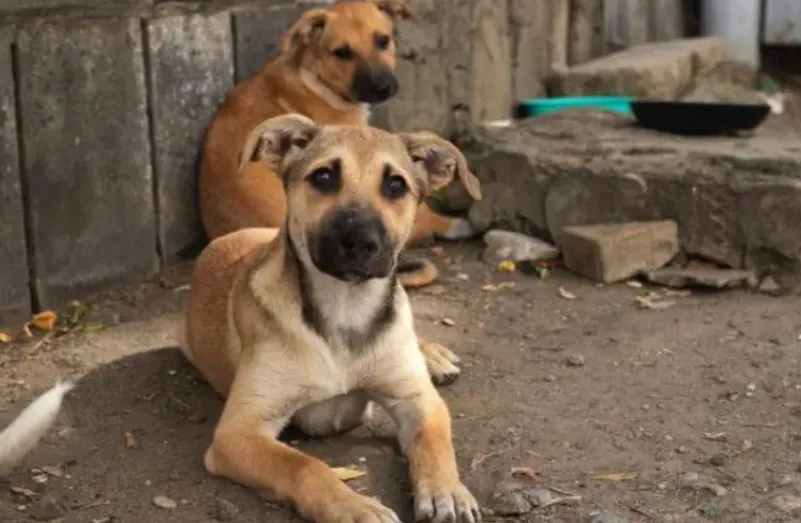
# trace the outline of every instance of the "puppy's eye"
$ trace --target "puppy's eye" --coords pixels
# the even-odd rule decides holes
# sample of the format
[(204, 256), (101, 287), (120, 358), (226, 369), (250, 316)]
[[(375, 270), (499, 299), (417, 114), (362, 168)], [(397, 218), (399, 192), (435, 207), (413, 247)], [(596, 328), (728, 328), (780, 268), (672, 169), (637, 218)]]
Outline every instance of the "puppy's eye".
[(340, 185), (339, 169), (328, 167), (321, 167), (311, 172), (307, 177), (307, 179), (314, 189), (323, 194), (329, 194), (338, 190)]
[(409, 192), (409, 188), (404, 178), (399, 175), (389, 175), (384, 177), (381, 190), (383, 195), (390, 200), (396, 200), (401, 198)]
[(384, 50), (388, 48), (391, 41), (390, 35), (381, 34), (375, 35), (375, 44), (376, 48), (380, 50)]
[(355, 57), (351, 48), (347, 46), (343, 46), (334, 50), (333, 53), (337, 58), (344, 60), (351, 60)]

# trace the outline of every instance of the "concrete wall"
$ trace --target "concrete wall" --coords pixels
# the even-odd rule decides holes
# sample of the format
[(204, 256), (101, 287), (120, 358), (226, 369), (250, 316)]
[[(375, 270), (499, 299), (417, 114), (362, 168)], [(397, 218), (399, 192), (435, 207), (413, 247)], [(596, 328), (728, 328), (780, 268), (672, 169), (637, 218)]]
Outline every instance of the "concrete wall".
[[(159, 267), (202, 239), (195, 197), (197, 154), (206, 125), (232, 84), (256, 71), (271, 56), (286, 26), (313, 3), (308, 0), (264, 0), (254, 3), (220, 0), (167, 3), (145, 0), (5, 0), (0, 7), (0, 324), (18, 321), (36, 309), (56, 307), (70, 299), (115, 283), (140, 280), (155, 275)], [(459, 115), (475, 119), (508, 119), (515, 99), (543, 95), (543, 80), (556, 60), (575, 55), (587, 60), (601, 52), (586, 41), (600, 29), (600, 0), (411, 0), (417, 18), (399, 26), (399, 62), (400, 96), (375, 112), (375, 124), (393, 129), (431, 129), (446, 135)], [(563, 28), (565, 4), (580, 8), (581, 14)], [(581, 49), (566, 50), (568, 35), (585, 35)]]

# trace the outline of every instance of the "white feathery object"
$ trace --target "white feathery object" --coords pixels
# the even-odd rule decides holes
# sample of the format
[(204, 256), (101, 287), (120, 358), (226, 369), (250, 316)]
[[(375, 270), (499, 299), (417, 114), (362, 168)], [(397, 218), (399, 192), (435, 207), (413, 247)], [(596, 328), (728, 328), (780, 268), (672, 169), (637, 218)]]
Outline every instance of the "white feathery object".
[(24, 409), (12, 423), (0, 433), (0, 477), (4, 477), (32, 451), (41, 439), (54, 424), (60, 411), (64, 396), (75, 386), (71, 383), (59, 381), (49, 390), (40, 396)]

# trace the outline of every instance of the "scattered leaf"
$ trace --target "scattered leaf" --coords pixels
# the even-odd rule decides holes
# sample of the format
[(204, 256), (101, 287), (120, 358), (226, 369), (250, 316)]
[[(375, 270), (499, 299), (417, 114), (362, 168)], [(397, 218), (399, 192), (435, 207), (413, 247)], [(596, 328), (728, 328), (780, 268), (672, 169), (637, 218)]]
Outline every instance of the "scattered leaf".
[(15, 494), (20, 495), (27, 498), (34, 498), (39, 495), (34, 491), (25, 487), (11, 486), (10, 491)]
[(512, 476), (522, 476), (528, 478), (532, 480), (538, 480), (539, 476), (538, 472), (533, 469), (529, 467), (512, 467), (509, 474)]
[(632, 288), (636, 288), (639, 289), (643, 287), (643, 285), (640, 281), (634, 280), (627, 280), (626, 285)]
[(89, 324), (84, 326), (81, 330), (84, 332), (89, 334), (103, 331), (105, 328), (105, 326), (101, 324)]
[(659, 297), (652, 294), (642, 296), (636, 296), (635, 301), (638, 308), (649, 310), (665, 310), (674, 306), (678, 303), (673, 300), (660, 300)]
[(350, 467), (334, 467), (333, 469), (338, 478), (342, 481), (347, 481), (355, 479), (360, 478), (366, 475), (366, 472)]
[(566, 290), (564, 287), (561, 286), (557, 288), (557, 295), (562, 298), (566, 300), (573, 300), (578, 299), (576, 295)]
[(30, 325), (31, 324), (27, 323), (22, 326), (22, 327), (19, 334), (19, 337), (23, 339), (28, 339), (34, 336), (31, 330)]
[(490, 292), (495, 292), (513, 288), (516, 286), (514, 282), (503, 282), (496, 285), (492, 284), (483, 285), (482, 290)]
[(711, 441), (720, 441), (725, 440), (727, 434), (724, 432), (721, 432), (717, 433), (704, 433), (704, 438)]
[(663, 291), (664, 296), (669, 297), (688, 297), (692, 295), (692, 292), (689, 290), (667, 289)]
[(517, 267), (515, 262), (511, 260), (504, 260), (498, 263), (498, 270), (502, 272), (515, 272)]
[(64, 473), (63, 472), (60, 467), (52, 466), (47, 466), (47, 465), (41, 467), (42, 472), (54, 477), (62, 477)]
[(136, 445), (136, 440), (132, 432), (129, 431), (124, 434), (124, 444), (126, 448), (131, 449), (136, 448), (137, 444)]
[(9, 334), (3, 331), (0, 331), (0, 344), (8, 343), (12, 340)]
[(615, 473), (610, 473), (598, 475), (595, 476), (591, 479), (598, 480), (619, 482), (632, 480), (636, 478), (637, 474), (628, 472), (613, 472)]
[(431, 253), (439, 257), (444, 257), (445, 255), (445, 251), (443, 247), (439, 246), (432, 246), (430, 250)]
[(441, 324), (447, 326), (453, 326), (456, 324), (455, 320), (454, 320), (450, 318), (446, 317), (441, 319)]
[(68, 324), (71, 326), (75, 326), (87, 313), (89, 309), (88, 305), (80, 300), (75, 300), (70, 302), (69, 306), (71, 310), (68, 320)]
[(49, 332), (54, 329), (58, 316), (54, 311), (46, 310), (33, 316), (31, 324), (38, 329), (45, 332)]

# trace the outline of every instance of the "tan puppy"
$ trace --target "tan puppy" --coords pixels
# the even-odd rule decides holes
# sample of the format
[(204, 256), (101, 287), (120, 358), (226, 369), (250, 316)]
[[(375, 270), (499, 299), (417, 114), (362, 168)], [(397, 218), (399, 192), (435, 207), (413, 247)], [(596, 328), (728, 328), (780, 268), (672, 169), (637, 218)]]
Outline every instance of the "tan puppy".
[[(303, 114), (319, 124), (368, 124), (368, 105), (384, 102), (396, 94), (398, 85), (394, 72), (396, 63), (393, 33), (395, 20), (410, 17), (405, 0), (366, 0), (338, 3), (327, 9), (314, 9), (305, 13), (284, 35), (281, 53), (254, 76), (238, 84), (230, 93), (210, 124), (203, 147), (199, 185), (200, 211), (205, 230), (210, 239), (247, 227), (279, 227), (283, 225), (287, 206), (281, 181), (264, 162), (250, 162), (241, 175), (237, 170), (246, 138), (258, 124), (271, 117), (289, 113)], [(466, 220), (449, 218), (435, 213), (422, 202), (411, 238), (415, 242), (434, 235), (447, 238), (470, 237), (474, 233)], [(403, 267), (402, 282), (408, 288), (432, 283), (439, 273), (430, 260)], [(470, 194), (480, 199), (477, 185)]]
[(304, 516), (318, 523), (391, 523), (400, 521), (391, 509), (348, 488), (325, 463), (275, 439), (290, 422), (312, 435), (324, 435), (352, 429), (363, 421), (373, 401), (386, 409), (398, 424), (400, 446), (408, 457), (417, 518), (472, 523), (481, 519), (476, 501), (460, 481), (451, 440), (451, 420), (447, 406), (431, 382), (414, 328), (408, 298), (395, 276), (398, 257), (411, 232), (420, 198), (451, 181), (457, 172), (469, 183), (476, 183), (457, 148), (431, 133), (391, 134), (365, 126), (319, 126), (301, 115), (284, 115), (258, 126), (244, 148), (245, 158), (262, 161), (281, 176), (286, 189), (289, 214), (283, 229), (248, 228), (214, 239), (199, 256), (194, 274), (186, 324), (186, 355), (227, 401), (204, 461), (210, 472), (251, 487), (264, 488), (294, 503)]

